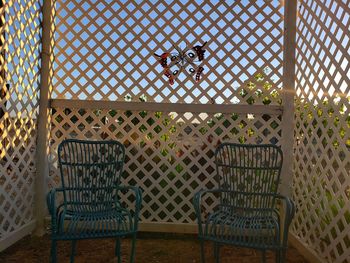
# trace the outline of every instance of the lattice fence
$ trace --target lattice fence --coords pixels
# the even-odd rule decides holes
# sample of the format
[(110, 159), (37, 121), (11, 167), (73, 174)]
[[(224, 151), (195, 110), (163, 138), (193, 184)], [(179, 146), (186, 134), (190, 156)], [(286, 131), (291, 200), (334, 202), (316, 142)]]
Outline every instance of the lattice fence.
[(314, 0), (300, 2), (300, 12), (298, 24), (297, 75), (296, 134), (295, 157), (294, 198), (297, 203), (297, 212), (292, 231), (303, 241), (329, 262), (350, 262), (350, 137), (350, 51), (349, 31), (350, 25), (350, 1), (323, 1)]
[[(274, 82), (275, 86), (281, 88), (282, 84), (283, 36), (283, 7), (280, 1), (193, 1), (186, 0), (166, 1), (119, 1), (105, 0), (99, 1), (57, 0), (56, 36), (54, 88), (53, 98), (124, 101), (126, 97), (136, 101), (142, 96), (146, 96), (148, 101), (165, 102), (208, 103), (240, 103), (236, 90), (255, 74), (270, 67), (269, 76)], [(173, 86), (169, 85), (167, 78), (162, 75), (162, 68), (154, 54), (169, 51), (175, 51), (173, 45), (183, 48), (201, 44), (208, 40), (206, 58), (203, 63), (204, 77), (198, 85), (192, 75), (182, 73)]]
[(0, 180), (0, 243), (5, 242), (8, 237), (33, 221), (33, 207), (36, 139), (36, 118), (38, 111), (39, 70), (41, 46), (41, 13), (42, 1), (31, 0), (21, 1), (13, 1), (0, 1), (0, 39), (0, 70), (1, 74), (0, 79), (1, 96), (0, 105)]
[[(213, 156), (215, 148), (219, 143), (228, 140), (237, 142), (258, 143), (278, 143), (281, 135), (281, 121), (280, 116), (269, 115), (253, 116), (247, 119), (247, 114), (224, 114), (149, 112), (145, 111), (138, 112), (106, 110), (61, 109), (54, 109), (51, 137), (52, 141), (52, 164), (56, 165), (58, 143), (64, 138), (97, 139), (116, 139), (122, 141), (126, 147), (127, 153), (123, 183), (140, 186), (144, 190), (143, 199), (142, 222), (149, 222), (194, 223), (194, 212), (192, 202), (193, 194), (200, 189), (215, 187), (216, 183), (213, 172), (215, 168), (213, 161)], [(58, 184), (60, 180), (55, 167), (53, 167), (51, 177), (53, 184)], [(213, 199), (207, 201), (208, 206), (214, 205)]]
[[(56, 0), (55, 67), (52, 99), (99, 100), (140, 102), (139, 101), (171, 103), (229, 104), (272, 105), (282, 105), (279, 93), (282, 85), (283, 33), (283, 5), (277, 1), (112, 1), (74, 1)], [(274, 114), (248, 114), (193, 112), (169, 112), (165, 108), (153, 111), (108, 110), (59, 107), (52, 108), (51, 155), (51, 169), (49, 183), (52, 187), (61, 183), (56, 168), (57, 146), (64, 138), (99, 139), (117, 139), (123, 141), (127, 149), (126, 169), (123, 182), (141, 186), (145, 190), (142, 217), (143, 222), (160, 222), (183, 223), (193, 222), (192, 197), (196, 190), (215, 186), (213, 159), (213, 151), (218, 143), (227, 140), (279, 144), (281, 135), (281, 111)], [(182, 73), (172, 86), (162, 74), (162, 69), (154, 54), (174, 50), (173, 45), (183, 48), (207, 42), (203, 79), (197, 84), (193, 75)], [(213, 205), (213, 200), (208, 200), (208, 206)]]

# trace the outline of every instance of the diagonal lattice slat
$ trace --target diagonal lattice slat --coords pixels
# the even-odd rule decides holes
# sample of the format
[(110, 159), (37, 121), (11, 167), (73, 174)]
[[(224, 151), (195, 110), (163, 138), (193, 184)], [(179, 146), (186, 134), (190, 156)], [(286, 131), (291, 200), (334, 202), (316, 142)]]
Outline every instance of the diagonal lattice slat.
[[(208, 103), (246, 103), (246, 101), (237, 99), (238, 87), (242, 87), (249, 78), (267, 68), (274, 69), (268, 72), (276, 87), (281, 88), (282, 82), (283, 5), (278, 1), (148, 1), (98, 1), (78, 1), (56, 0), (57, 14), (56, 24), (55, 69), (53, 98), (69, 99), (112, 100), (123, 101), (127, 97), (137, 101), (140, 96), (146, 96), (149, 101), (164, 102)], [(173, 44), (182, 47), (195, 45), (208, 41), (204, 66), (205, 70), (203, 80), (196, 84), (194, 77), (182, 73), (174, 85), (170, 86), (167, 80), (162, 74), (162, 70), (153, 53), (174, 50)]]
[(0, 113), (0, 164), (0, 241), (5, 240), (25, 225), (33, 220), (33, 204), (34, 188), (36, 136), (36, 122), (38, 110), (38, 105), (41, 41), (41, 13), (42, 1), (29, 0), (27, 1), (1, 1), (0, 14), (0, 47), (1, 51), (0, 60), (0, 86), (1, 90)]
[(294, 182), (294, 198), (297, 204), (297, 212), (292, 231), (304, 242), (329, 262), (342, 263), (350, 262), (350, 236), (349, 232), (350, 216), (350, 88), (350, 55), (349, 51), (350, 47), (348, 32), (350, 25), (350, 1), (314, 1), (300, 1), (300, 12), (298, 24), (297, 77), (296, 125), (295, 130), (296, 138), (294, 167), (295, 171)]

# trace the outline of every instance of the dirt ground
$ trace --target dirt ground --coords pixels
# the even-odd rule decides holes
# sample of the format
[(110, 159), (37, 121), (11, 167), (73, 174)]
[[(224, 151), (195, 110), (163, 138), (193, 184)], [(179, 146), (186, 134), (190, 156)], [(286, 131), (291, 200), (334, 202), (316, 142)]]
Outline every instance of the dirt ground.
[[(179, 235), (145, 234), (141, 233), (137, 239), (136, 254), (136, 263), (191, 263), (200, 262), (199, 257), (199, 244), (195, 236)], [(0, 254), (0, 263), (7, 263), (14, 262), (33, 263), (49, 262), (50, 244), (49, 236), (45, 236), (41, 238), (28, 236), (6, 250)], [(77, 242), (77, 254), (75, 258), (75, 263), (110, 262), (117, 262), (114, 252), (114, 240), (108, 239), (99, 239), (97, 240), (83, 240)], [(254, 250), (223, 246), (220, 252), (222, 263), (234, 262), (241, 263), (251, 263), (260, 262), (261, 256), (260, 252)], [(70, 250), (70, 242), (64, 241), (58, 242), (58, 262), (69, 262)], [(308, 263), (295, 248), (289, 247), (287, 255), (287, 263)], [(129, 262), (130, 239), (124, 239), (122, 242), (122, 255), (123, 262)], [(208, 243), (206, 246), (206, 263), (213, 263), (212, 244)], [(268, 253), (268, 262), (274, 262), (274, 253)]]

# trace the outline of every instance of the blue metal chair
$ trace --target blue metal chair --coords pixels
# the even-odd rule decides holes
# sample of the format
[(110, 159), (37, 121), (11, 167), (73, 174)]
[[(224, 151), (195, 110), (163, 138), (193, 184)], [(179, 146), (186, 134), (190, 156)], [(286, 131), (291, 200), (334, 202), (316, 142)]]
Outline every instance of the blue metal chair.
[[(257, 249), (262, 251), (262, 262), (266, 262), (266, 250), (276, 251), (276, 262), (284, 262), (287, 245), (289, 226), (294, 215), (294, 204), (290, 199), (277, 193), (283, 159), (282, 152), (279, 147), (272, 145), (248, 145), (228, 143), (222, 143), (216, 150), (215, 155), (218, 189), (200, 191), (194, 195), (194, 205), (198, 223), (199, 238), (201, 245), (201, 262), (205, 262), (204, 251), (204, 241), (214, 241), (214, 256), (219, 263), (219, 247), (224, 244)], [(217, 198), (218, 204), (213, 211), (206, 213), (205, 209), (206, 205), (205, 199), (211, 196)]]
[[(47, 194), (47, 203), (51, 218), (52, 231), (51, 262), (56, 262), (57, 258), (56, 244), (58, 240), (72, 240), (71, 262), (74, 262), (74, 258), (77, 240), (101, 238), (116, 238), (115, 253), (121, 263), (121, 237), (131, 236), (132, 241), (130, 262), (134, 262), (135, 246), (141, 200), (141, 191), (136, 187), (120, 185), (120, 178), (122, 173), (125, 154), (124, 146), (120, 142), (114, 141), (83, 141), (70, 139), (62, 142), (58, 148), (58, 162), (61, 175), (62, 187), (53, 189)], [(130, 198), (135, 206), (129, 207), (122, 202), (120, 195), (132, 191)], [(64, 198), (57, 206), (59, 192)]]

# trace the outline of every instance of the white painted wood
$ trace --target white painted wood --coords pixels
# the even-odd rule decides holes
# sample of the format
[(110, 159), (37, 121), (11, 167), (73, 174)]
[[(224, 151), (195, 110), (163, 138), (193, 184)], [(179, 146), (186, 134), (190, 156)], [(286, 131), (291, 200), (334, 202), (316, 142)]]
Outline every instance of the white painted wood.
[[(97, 139), (115, 139), (125, 142), (128, 162), (125, 167), (126, 173), (125, 183), (141, 185), (145, 192), (145, 200), (141, 218), (143, 223), (157, 222), (194, 223), (192, 199), (194, 193), (200, 189), (215, 187), (213, 153), (218, 144), (225, 141), (253, 143), (274, 143), (279, 145), (282, 131), (281, 118), (283, 111), (281, 104), (283, 36), (283, 3), (267, 1), (241, 3), (240, 1), (215, 3), (211, 1), (162, 3), (129, 2), (107, 4), (100, 0), (98, 10), (93, 1), (85, 1), (82, 13), (80, 5), (74, 2), (69, 6), (58, 0), (57, 17), (60, 22), (57, 26), (55, 42), (55, 81), (51, 105), (53, 114), (52, 118), (49, 185), (57, 186), (60, 180), (57, 170), (57, 146), (64, 138)], [(196, 84), (193, 76), (182, 73), (172, 87), (163, 75), (161, 67), (153, 54), (174, 50), (172, 44), (182, 48), (203, 43), (208, 40), (206, 58), (202, 63), (206, 70), (202, 80)], [(204, 204), (208, 209), (215, 206), (215, 200), (208, 198)], [(146, 96), (146, 102), (138, 102), (141, 96)], [(80, 29), (84, 30), (84, 34), (77, 33)], [(96, 24), (96, 13), (99, 19)]]
[(47, 212), (46, 205), (46, 196), (48, 187), (46, 179), (49, 173), (48, 162), (49, 127), (50, 123), (49, 104), (51, 76), (50, 69), (52, 69), (52, 40), (53, 32), (52, 30), (53, 18), (52, 14), (53, 10), (53, 2), (50, 0), (46, 0), (43, 5), (42, 42), (41, 72), (40, 99), (39, 104), (38, 127), (37, 149), (36, 154), (37, 161), (36, 166), (37, 171), (35, 181), (35, 216), (37, 224), (35, 233), (40, 236), (45, 233), (44, 218)]
[(35, 174), (35, 153), (36, 149), (38, 101), (40, 74), (39, 66), (40, 62), (41, 40), (41, 2), (36, 0), (19, 1), (7, 0), (2, 2), (0, 9), (0, 32), (1, 38), (0, 55), (0, 87), (6, 91), (4, 97), (0, 99), (0, 107), (4, 113), (0, 121), (0, 237), (1, 249), (20, 239), (23, 235), (28, 234), (28, 224), (34, 220), (33, 210), (35, 192), (34, 188)]
[(349, 237), (350, 171), (350, 128), (349, 124), (350, 108), (350, 81), (349, 77), (350, 67), (350, 44), (348, 31), (350, 27), (350, 7), (348, 1), (329, 1), (313, 0), (311, 1), (299, 1), (299, 7), (297, 28), (298, 34), (296, 52), (296, 115), (295, 135), (297, 139), (294, 146), (295, 150), (294, 167), (294, 193), (293, 198), (296, 204), (296, 213), (292, 228), (293, 234), (326, 262), (337, 263), (350, 263)]
[[(298, 141), (295, 145), (296, 155), (292, 155), (294, 105), (296, 0), (282, 1), (276, 6), (276, 1), (250, 1), (245, 4), (240, 1), (210, 1), (178, 3), (178, 12), (172, 9), (175, 4), (162, 3), (165, 8), (150, 4), (148, 11), (144, 0), (136, 9), (131, 8), (131, 1), (120, 2), (120, 10), (108, 4), (99, 11), (93, 1), (84, 1), (87, 6), (82, 13), (81, 4), (60, 4), (56, 14), (60, 21), (57, 27), (55, 71), (49, 71), (52, 39), (48, 37), (47, 6), (50, 1), (45, 1), (42, 62), (42, 86), (40, 106), (36, 190), (32, 189), (35, 141), (31, 137), (36, 126), (37, 92), (34, 87), (38, 76), (36, 51), (41, 24), (38, 20), (38, 1), (23, 1), (19, 3), (9, 0), (0, 12), (15, 12), (1, 32), (7, 32), (6, 42), (1, 48), (1, 52), (11, 49), (7, 58), (14, 66), (7, 73), (6, 80), (17, 97), (8, 95), (6, 121), (0, 122), (2, 147), (1, 160), (8, 160), (1, 165), (2, 182), (1, 189), (9, 189), (1, 194), (11, 208), (2, 206), (2, 229), (15, 229), (0, 240), (0, 245), (13, 243), (27, 233), (33, 224), (22, 226), (32, 219), (32, 195), (36, 194), (36, 215), (39, 233), (43, 231), (44, 198), (47, 184), (58, 185), (55, 150), (62, 139), (72, 137), (98, 139), (103, 138), (125, 140), (129, 161), (125, 171), (132, 176), (125, 181), (135, 180), (137, 185), (149, 186), (146, 192), (151, 201), (144, 203), (144, 210), (151, 214), (143, 216), (141, 228), (148, 231), (194, 232), (190, 208), (192, 196), (185, 193), (213, 186), (211, 154), (217, 143), (227, 140), (237, 141), (240, 137), (253, 144), (258, 139), (267, 142), (274, 140), (283, 147), (285, 162), (283, 176), (282, 193), (291, 194), (292, 159), (294, 162), (294, 196), (297, 206), (297, 212), (292, 231), (308, 251), (314, 249), (314, 255), (326, 258), (328, 262), (346, 262), (349, 256), (348, 243), (349, 238), (348, 215), (350, 182), (348, 165), (349, 155), (349, 127), (346, 119), (349, 114), (349, 74), (350, 66), (348, 33), (350, 9), (346, 1), (300, 1), (300, 18), (298, 26), (297, 97), (300, 107), (295, 128)], [(207, 70), (202, 81), (198, 84), (189, 76), (169, 86), (152, 52), (168, 51), (170, 41), (182, 45), (191, 34), (194, 38), (185, 45), (197, 44), (209, 39), (207, 58), (217, 62), (203, 63)], [(277, 75), (270, 90), (262, 91), (264, 96), (256, 97), (254, 105), (247, 105), (249, 96), (241, 96), (252, 74), (277, 64), (268, 75), (268, 80)], [(274, 98), (269, 106), (262, 105), (262, 98), (281, 88), (283, 79), (283, 107)], [(89, 41), (82, 38), (83, 34), (74, 31), (74, 26), (83, 26), (82, 17), (89, 19), (84, 29), (96, 27), (97, 31), (87, 31)], [(98, 23), (90, 14), (98, 11), (110, 13), (115, 20), (105, 18)], [(28, 38), (35, 42), (34, 46), (18, 38), (28, 24), (32, 25)], [(54, 85), (52, 107), (56, 111), (48, 122), (49, 96), (50, 84)], [(98, 37), (96, 32), (103, 32), (109, 25), (117, 36), (112, 38), (108, 33)], [(98, 55), (89, 62), (87, 58), (99, 48), (108, 58)], [(154, 26), (161, 33), (169, 29), (171, 33), (159, 38), (158, 34), (149, 32)], [(187, 168), (172, 177), (168, 176), (179, 165)], [(150, 20), (149, 24), (141, 24), (135, 11), (140, 11), (140, 17)], [(258, 85), (247, 92), (253, 96), (262, 89)], [(183, 34), (172, 22), (177, 19), (184, 28)], [(148, 103), (138, 103), (140, 95), (147, 95)], [(156, 24), (167, 14), (171, 16), (163, 25)], [(33, 62), (23, 74), (18, 75), (29, 60)], [(202, 30), (186, 24), (192, 19)], [(125, 95), (131, 95), (133, 103), (125, 103)], [(104, 70), (109, 71), (109, 76), (99, 80)], [(47, 169), (46, 157), (50, 157), (51, 170)], [(9, 211), (21, 216), (19, 223)], [(72, 60), (73, 53), (82, 56), (76, 61)], [(111, 116), (109, 109), (117, 110), (117, 116)], [(70, 45), (76, 41), (82, 43), (78, 48)], [(150, 38), (144, 42), (142, 33), (147, 33)], [(224, 119), (217, 118), (216, 113), (224, 113)], [(126, 21), (131, 17), (135, 21), (131, 26)], [(163, 116), (158, 118), (153, 114), (163, 111)], [(101, 45), (107, 41), (111, 42), (110, 48)], [(167, 193), (172, 188), (176, 189), (176, 195)], [(114, 47), (117, 51), (116, 56), (109, 53)], [(49, 139), (53, 149), (46, 150)], [(63, 14), (72, 15), (71, 23)], [(148, 111), (147, 117), (142, 117), (141, 111)], [(261, 114), (270, 114), (270, 119), (263, 118)], [(232, 119), (233, 112), (238, 114), (237, 120)], [(133, 32), (140, 25), (141, 33)], [(144, 48), (148, 54), (139, 56)], [(286, 27), (282, 44), (283, 28), (282, 24)], [(90, 42), (91, 38), (97, 43), (94, 47)], [(81, 77), (86, 79), (85, 84), (80, 83)], [(280, 13), (284, 6), (285, 17)], [(73, 32), (72, 40), (66, 37)], [(94, 67), (101, 62), (100, 70)], [(208, 20), (209, 28), (203, 27)], [(237, 128), (238, 134), (230, 133)], [(169, 221), (174, 223), (151, 223)], [(134, 46), (139, 41), (142, 47)], [(102, 87), (109, 89), (101, 93)], [(121, 47), (121, 40), (127, 45)], [(178, 129), (169, 132), (173, 126)], [(212, 127), (207, 124), (214, 120)], [(175, 142), (176, 148), (169, 147)], [(148, 117), (154, 118), (153, 124)]]
[(281, 190), (280, 188), (281, 193), (286, 195), (291, 196), (292, 192), (293, 172), (293, 155), (294, 133), (294, 106), (295, 84), (295, 60), (296, 38), (296, 28), (297, 0), (290, 0), (285, 3), (284, 37), (283, 83), (283, 96), (282, 94), (284, 109), (282, 119), (282, 142), (281, 142), (284, 159), (282, 171)]
[[(257, 114), (247, 119), (247, 114), (192, 112), (159, 112), (160, 108), (155, 111), (132, 111), (125, 109), (112, 110), (108, 109), (99, 110), (93, 109), (67, 108), (53, 107), (50, 155), (51, 163), (50, 184), (57, 187), (60, 179), (57, 169), (57, 147), (62, 140), (68, 138), (74, 138), (95, 140), (106, 139), (118, 140), (124, 143), (126, 150), (125, 176), (122, 183), (137, 185), (143, 188), (144, 203), (140, 218), (144, 223), (168, 221), (172, 223), (194, 223), (192, 201), (194, 193), (204, 188), (215, 188), (216, 184), (214, 159), (213, 154), (217, 145), (224, 141), (239, 142), (244, 139), (247, 143), (264, 143), (275, 142), (279, 145), (281, 129), (282, 129), (280, 115), (265, 115)], [(203, 205), (208, 209), (212, 209), (216, 203), (215, 198), (209, 196)]]
[[(279, 90), (282, 86), (282, 60), (283, 44), (280, 40), (283, 35), (283, 3), (275, 1), (250, 2), (246, 4), (239, 1), (223, 1), (214, 3), (210, 1), (192, 2), (148, 2), (133, 3), (128, 1), (120, 3), (100, 1), (99, 10), (92, 1), (86, 1), (83, 10), (79, 4), (73, 3), (68, 7), (64, 2), (58, 1), (57, 16), (60, 22), (57, 28), (56, 40), (57, 46), (56, 68), (54, 98), (110, 100), (124, 101), (126, 96), (131, 96), (133, 101), (138, 101), (140, 96), (147, 96), (147, 101), (187, 103), (209, 103), (213, 100), (217, 103), (227, 104), (238, 101), (245, 105), (247, 98), (242, 98), (239, 93), (249, 80), (253, 80), (256, 73), (263, 72), (266, 67), (272, 69), (266, 78), (274, 78), (273, 82)], [(192, 75), (181, 73), (180, 77), (172, 87), (162, 73), (162, 69), (153, 53), (174, 52), (173, 43), (182, 48), (194, 46), (208, 40), (206, 58), (203, 62), (205, 70), (202, 82), (196, 83)], [(83, 27), (88, 37), (77, 33)], [(99, 20), (96, 24), (97, 12)], [(107, 28), (113, 29), (106, 33)], [(79, 59), (72, 59), (77, 55)], [(72, 23), (68, 17), (72, 18)]]
[(109, 101), (78, 100), (52, 99), (50, 105), (53, 108), (85, 109), (105, 109), (140, 111), (152, 111), (173, 112), (182, 113), (186, 112), (197, 113), (226, 113), (249, 114), (257, 114), (259, 115), (264, 114), (281, 115), (284, 107), (276, 105), (254, 105), (230, 104), (232, 105), (224, 104), (195, 104), (173, 103), (140, 102), (131, 102)]

